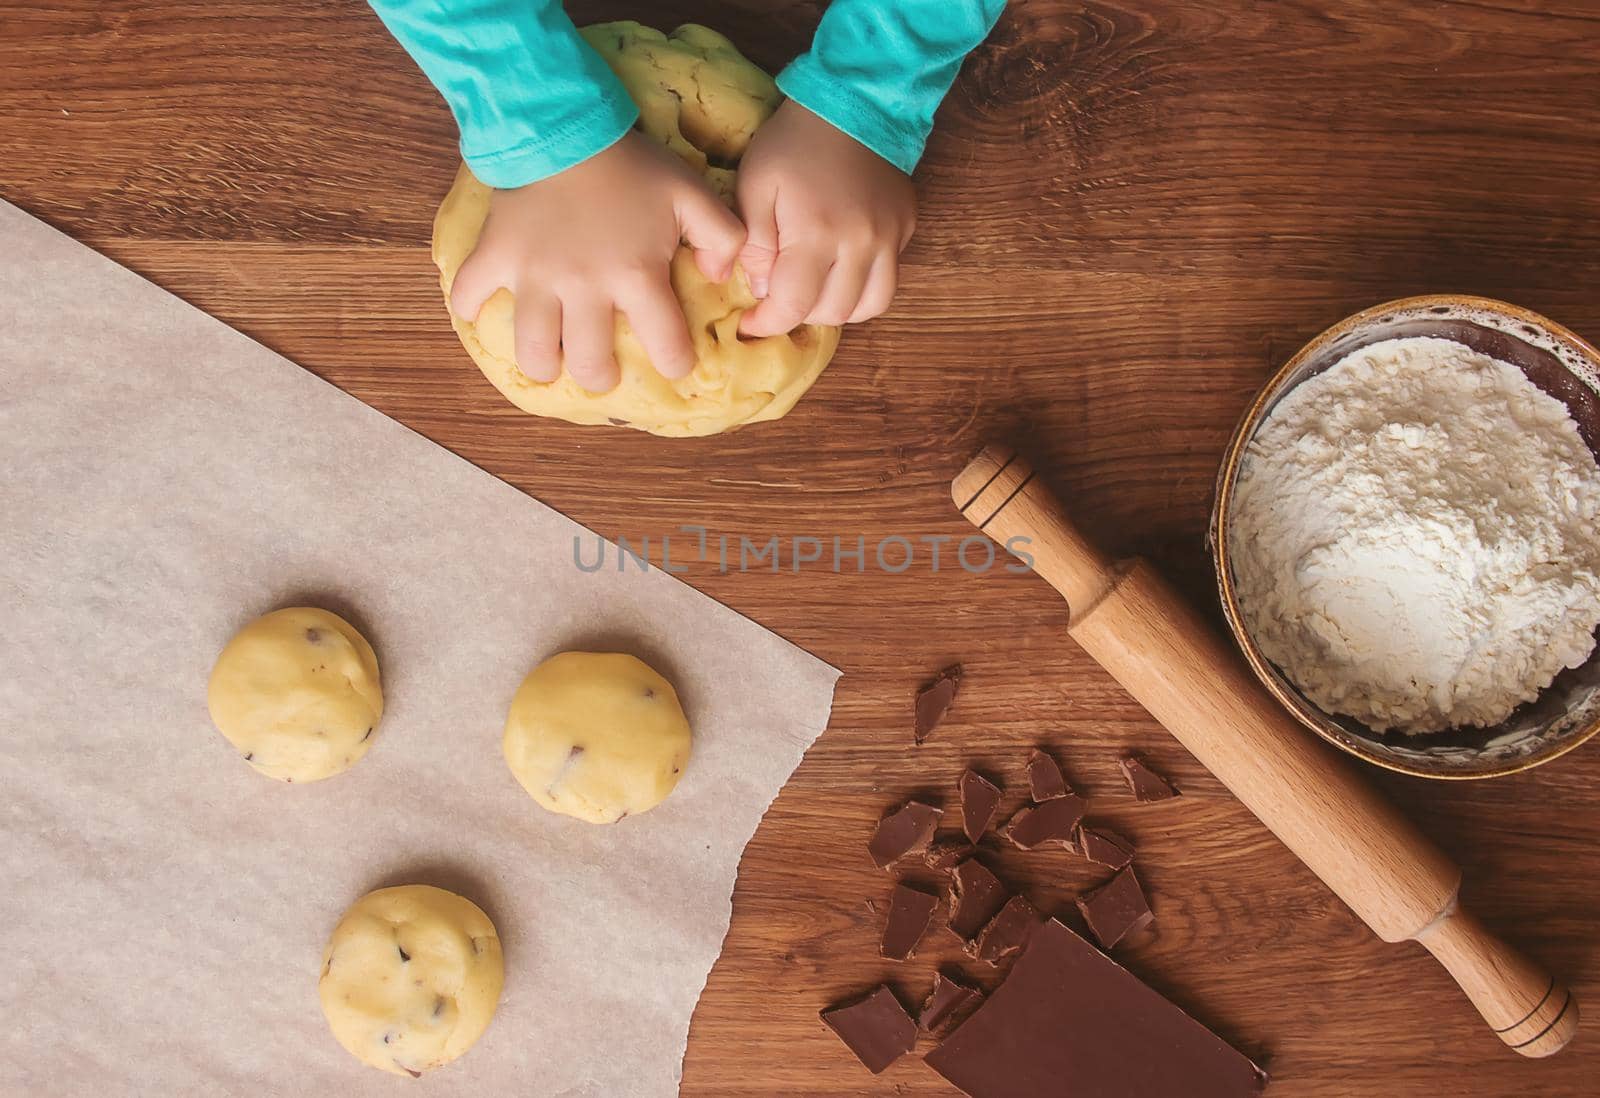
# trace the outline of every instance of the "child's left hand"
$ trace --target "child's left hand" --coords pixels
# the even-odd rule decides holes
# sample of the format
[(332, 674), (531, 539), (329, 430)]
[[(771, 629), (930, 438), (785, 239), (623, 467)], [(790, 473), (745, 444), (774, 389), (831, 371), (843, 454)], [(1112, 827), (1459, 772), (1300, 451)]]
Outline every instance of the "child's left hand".
[(866, 320), (887, 310), (896, 289), (898, 258), (914, 230), (916, 197), (909, 177), (860, 143), (793, 101), (786, 101), (756, 133), (738, 168), (736, 205), (749, 234), (739, 258), (759, 304), (741, 317), (739, 333), (751, 337), (777, 335), (804, 323), (836, 325)]

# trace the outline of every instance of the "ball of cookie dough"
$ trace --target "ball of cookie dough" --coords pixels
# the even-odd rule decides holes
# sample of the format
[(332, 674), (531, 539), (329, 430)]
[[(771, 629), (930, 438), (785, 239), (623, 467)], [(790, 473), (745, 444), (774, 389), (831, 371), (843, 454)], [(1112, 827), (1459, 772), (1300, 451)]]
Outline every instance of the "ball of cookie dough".
[[(839, 341), (839, 328), (805, 324), (779, 336), (751, 339), (738, 336), (738, 320), (756, 301), (742, 272), (719, 284), (704, 277), (688, 247), (680, 247), (671, 262), (670, 281), (684, 312), (697, 363), (684, 379), (667, 380), (655, 370), (623, 314), (615, 318), (614, 343), (621, 381), (610, 393), (589, 393), (564, 373), (554, 382), (537, 382), (521, 371), (514, 355), (514, 301), (511, 292), (501, 289), (486, 302), (474, 320), (450, 315), (459, 339), (479, 368), (504, 396), (526, 412), (582, 424), (623, 426), (664, 436), (703, 436), (786, 415), (826, 368)], [(774, 111), (782, 98), (771, 76), (745, 58), (723, 35), (691, 23), (667, 35), (629, 20), (585, 27), (581, 34), (613, 70), (640, 110), (638, 129), (676, 155), (731, 204), (736, 166), (757, 127)], [(447, 304), (455, 277), (475, 246), (489, 210), (491, 191), (463, 165), (435, 217), (432, 250)]]
[(378, 665), (372, 647), (349, 622), (326, 610), (302, 607), (273, 611), (247, 625), (225, 645), (209, 677), (208, 704), (213, 724), (257, 771), (285, 782), (312, 782), (343, 772), (368, 751), (383, 708)]
[(495, 928), (485, 913), (469, 900), (443, 889), (422, 885), (406, 885), (373, 891), (356, 902), (339, 921), (324, 952), (319, 987), (320, 1003), (333, 1035), (346, 1050), (366, 1064), (394, 1074), (416, 1077), (459, 1058), (481, 1037), (493, 1017), (504, 982), (503, 954)]
[(671, 683), (631, 654), (567, 652), (548, 658), (528, 675), (514, 697), (504, 733), (503, 750), (510, 769), (529, 794), (545, 808), (593, 823), (608, 823), (652, 809), (669, 795), (679, 780), (690, 753), (691, 731)]

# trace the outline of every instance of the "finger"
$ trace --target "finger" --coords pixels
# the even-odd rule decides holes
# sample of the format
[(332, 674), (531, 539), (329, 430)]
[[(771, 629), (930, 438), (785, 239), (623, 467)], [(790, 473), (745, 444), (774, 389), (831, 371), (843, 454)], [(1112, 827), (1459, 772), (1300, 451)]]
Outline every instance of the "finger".
[(620, 376), (614, 355), (614, 310), (610, 300), (569, 298), (562, 301), (562, 327), (563, 361), (567, 373), (582, 387), (592, 392), (605, 392), (615, 387)]
[(814, 307), (831, 264), (831, 257), (817, 251), (793, 248), (780, 252), (773, 266), (768, 296), (740, 318), (739, 335), (758, 338), (788, 332), (801, 323)]
[(778, 233), (773, 192), (766, 188), (746, 190), (741, 188), (738, 193), (739, 211), (746, 228), (746, 238), (738, 258), (756, 299), (764, 299), (768, 294), (772, 269), (778, 253)]
[(880, 315), (889, 308), (897, 288), (898, 256), (885, 250), (873, 262), (866, 283), (856, 307), (845, 323), (858, 323)]
[(514, 319), (514, 343), (516, 364), (521, 371), (534, 381), (548, 383), (558, 379), (561, 371), (561, 306), (556, 297), (530, 290), (515, 298)]
[(745, 239), (745, 227), (738, 217), (701, 183), (697, 182), (682, 191), (678, 204), (677, 211), (682, 237), (695, 252), (697, 264), (707, 278), (719, 282), (728, 278)]
[(617, 305), (627, 317), (630, 326), (642, 345), (652, 365), (664, 378), (675, 379), (687, 376), (695, 366), (695, 355), (682, 308), (663, 278), (641, 284), (628, 295), (619, 297)]
[(871, 270), (874, 257), (870, 252), (858, 254), (840, 254), (828, 274), (816, 303), (805, 318), (806, 323), (836, 326), (843, 325), (856, 309)]
[(480, 248), (474, 251), (463, 264), (457, 273), (451, 287), (450, 306), (455, 315), (466, 321), (475, 322), (482, 307), (495, 292), (502, 288), (515, 292), (508, 267), (488, 252)]

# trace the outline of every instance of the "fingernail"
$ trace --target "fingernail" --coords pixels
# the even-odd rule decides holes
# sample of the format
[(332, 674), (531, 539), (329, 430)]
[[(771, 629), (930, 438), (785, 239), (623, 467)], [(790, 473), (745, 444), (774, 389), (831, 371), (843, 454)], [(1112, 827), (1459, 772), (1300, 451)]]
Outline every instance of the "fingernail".
[(752, 278), (750, 281), (750, 288), (753, 296), (759, 299), (763, 299), (767, 296), (768, 290), (768, 280), (761, 278)]

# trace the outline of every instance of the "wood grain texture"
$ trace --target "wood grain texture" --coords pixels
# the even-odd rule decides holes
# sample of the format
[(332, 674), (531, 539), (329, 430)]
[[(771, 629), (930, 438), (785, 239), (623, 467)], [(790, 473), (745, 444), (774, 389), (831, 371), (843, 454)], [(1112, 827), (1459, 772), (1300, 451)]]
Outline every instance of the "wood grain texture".
[[(1107, 550), (1148, 554), (1206, 608), (1213, 605), (1202, 542), (1216, 467), (1235, 419), (1269, 371), (1324, 326), (1365, 305), (1405, 294), (1453, 290), (1500, 296), (1600, 337), (1600, 4), (1592, 0), (1236, 0), (1020, 0), (963, 71), (920, 170), (921, 223), (892, 313), (847, 334), (834, 365), (790, 418), (713, 440), (671, 441), (532, 420), (505, 404), (471, 366), (445, 324), (427, 251), (428, 224), (454, 170), (453, 125), (434, 93), (361, 3), (305, 0), (0, 0), (0, 194), (298, 361), (376, 407), (608, 536), (657, 537), (690, 522), (736, 537), (962, 536), (968, 529), (949, 503), (948, 480), (985, 438), (1018, 442)], [(728, 942), (696, 1015), (682, 1089), (687, 1096), (951, 1094), (916, 1058), (870, 1078), (815, 1018), (819, 1007), (885, 979), (915, 1002), (942, 961), (980, 977), (940, 936), (907, 965), (875, 955), (889, 879), (865, 859), (865, 836), (883, 808), (914, 791), (946, 799), (969, 762), (1006, 780), (1009, 810), (1023, 797), (1023, 758), (1035, 743), (1053, 748), (1091, 800), (1091, 815), (1137, 840), (1158, 932), (1118, 950), (1119, 959), (1271, 1069), (1281, 1096), (1592, 1095), (1600, 1043), (1586, 1032), (1558, 1057), (1531, 1063), (1502, 1048), (1422, 948), (1383, 946), (1065, 636), (1066, 608), (1037, 578), (933, 568), (925, 549), (908, 572), (729, 572), (693, 561), (688, 580), (845, 670), (832, 724), (769, 814), (744, 860)], [(1592, 944), (1600, 894), (1600, 751), (1590, 747), (1530, 773), (1465, 785), (1370, 775), (1465, 868), (1467, 900), (1487, 924), (1568, 980), (1579, 1000), (1600, 1003), (1600, 957)], [(774, 68), (805, 46), (820, 3), (575, 3), (579, 22), (625, 16), (711, 22)], [(1055, 911), (1102, 875), (1072, 855), (995, 850), (998, 871)], [(910, 696), (922, 677), (958, 658), (969, 672), (951, 719), (923, 749), (910, 749)], [(1115, 758), (1131, 746), (1179, 782), (1182, 799), (1137, 807), (1124, 796)]]

